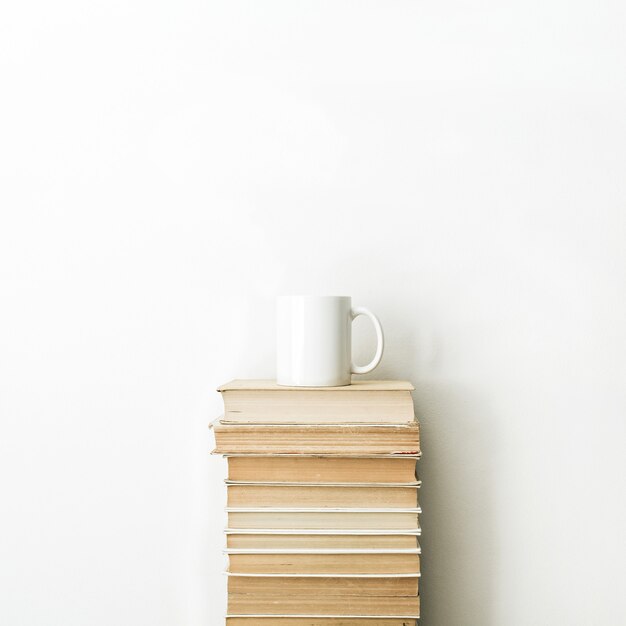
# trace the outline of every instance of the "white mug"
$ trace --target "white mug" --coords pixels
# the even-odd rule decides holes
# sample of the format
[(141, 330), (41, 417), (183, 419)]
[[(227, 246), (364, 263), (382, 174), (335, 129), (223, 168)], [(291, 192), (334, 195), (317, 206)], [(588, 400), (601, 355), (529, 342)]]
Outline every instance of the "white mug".
[[(351, 374), (364, 374), (373, 370), (381, 362), (384, 346), (383, 330), (379, 321), (367, 308), (351, 306), (351, 297), (341, 296), (279, 296), (277, 300), (277, 381), (278, 385), (308, 387), (343, 386), (351, 384)], [(352, 321), (359, 315), (366, 315), (374, 325), (377, 337), (377, 347), (375, 355), (371, 362), (364, 366), (357, 366), (351, 362), (352, 343), (351, 339)]]

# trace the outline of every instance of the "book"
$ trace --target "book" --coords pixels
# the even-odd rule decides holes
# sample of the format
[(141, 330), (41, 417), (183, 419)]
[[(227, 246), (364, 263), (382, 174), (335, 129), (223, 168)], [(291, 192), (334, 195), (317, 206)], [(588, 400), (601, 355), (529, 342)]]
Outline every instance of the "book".
[[(268, 534), (281, 535), (335, 535), (339, 534), (344, 535), (413, 535), (418, 536), (422, 533), (419, 526), (407, 529), (391, 529), (369, 528), (361, 529), (357, 528), (347, 529), (319, 528), (308, 529), (306, 528), (299, 529), (283, 528), (231, 528), (225, 527), (224, 534), (245, 535), (255, 534), (264, 535)], [(415, 511), (414, 508), (409, 511)]]
[(322, 387), (310, 388), (281, 386), (270, 380), (234, 380), (217, 388), (223, 398), (225, 410), (222, 420), (224, 424), (233, 423), (295, 424), (300, 423), (408, 423), (414, 420), (414, 409), (411, 392), (415, 388), (407, 381), (355, 381), (350, 385), (339, 387)]
[(227, 489), (227, 499), (228, 507), (356, 507), (383, 508), (408, 508), (417, 506), (417, 486), (411, 486), (365, 486), (357, 485), (343, 486), (327, 485), (323, 486), (261, 485), (257, 484), (253, 485), (248, 484), (238, 485), (228, 484)]
[(244, 510), (228, 509), (228, 529), (288, 529), (292, 530), (315, 529), (341, 530), (356, 529), (399, 530), (415, 530), (419, 528), (418, 520), (419, 508), (413, 509), (390, 509), (376, 510), (358, 509), (328, 510), (250, 509)]
[(368, 454), (417, 454), (420, 448), (419, 441), (419, 424), (415, 422), (408, 424), (371, 424), (358, 426), (341, 424), (267, 425), (251, 425), (237, 424), (225, 425), (216, 421), (211, 424), (216, 442), (215, 453), (260, 453), (265, 454), (276, 453), (299, 454), (306, 453), (337, 454), (345, 456)]
[(414, 416), (411, 384), (401, 381), (366, 381), (339, 388), (283, 388), (270, 381), (234, 381), (220, 387), (225, 409), (223, 416), (211, 424), (216, 442), (215, 453), (224, 455), (228, 460), (226, 541), (228, 601), (226, 626), (417, 626), (420, 599), (419, 490), (421, 483), (416, 474), (416, 461), (421, 454), (419, 425)]
[(226, 537), (226, 549), (271, 550), (306, 549), (333, 549), (337, 550), (348, 549), (374, 550), (379, 549), (395, 550), (406, 549), (417, 549), (419, 545), (416, 536), (411, 534), (383, 535), (361, 535), (347, 534), (325, 535), (297, 534), (236, 534), (228, 533)]
[(257, 594), (228, 594), (228, 611), (229, 615), (242, 614), (252, 614), (323, 615), (372, 616), (379, 615), (417, 618), (419, 614), (419, 596), (407, 596), (403, 597), (393, 596), (316, 596), (289, 594), (280, 595), (255, 593)]
[(416, 481), (415, 470), (416, 466), (415, 459), (409, 456), (384, 457), (380, 458), (311, 456), (280, 457), (272, 456), (255, 457), (241, 456), (228, 456), (228, 481), (251, 482), (274, 482), (287, 481), (324, 484), (322, 483), (412, 483)]
[(277, 576), (273, 577), (263, 576), (241, 576), (228, 576), (228, 592), (235, 594), (301, 594), (323, 596), (329, 595), (400, 596), (418, 596), (419, 582), (418, 576), (354, 577), (323, 577)]
[(245, 553), (229, 554), (229, 573), (256, 574), (375, 574), (379, 575), (390, 574), (412, 574), (416, 576), (420, 573), (420, 556), (417, 551), (412, 552), (408, 551), (394, 553), (388, 552), (358, 553), (322, 553), (318, 552), (289, 554), (279, 553), (258, 554), (252, 553)]
[(227, 479), (223, 481), (227, 486), (231, 485), (274, 486), (309, 487), (385, 487), (412, 487), (417, 488), (421, 487), (421, 481), (417, 480), (409, 483), (335, 483), (328, 482), (324, 483), (298, 482), (261, 482), (239, 481), (232, 481)]
[[(319, 458), (323, 457), (334, 458), (347, 458), (351, 459), (358, 458), (373, 458), (377, 459), (384, 458), (390, 458), (394, 459), (401, 458), (411, 458), (418, 461), (421, 457), (421, 451), (413, 453), (404, 453), (400, 455), (392, 453), (371, 453), (343, 455), (335, 452), (291, 452), (287, 453), (275, 452), (266, 453), (260, 452), (241, 453), (237, 452), (217, 452), (213, 449), (210, 454), (218, 454), (226, 459), (233, 457), (262, 458), (264, 457), (279, 458), (296, 458), (300, 457), (311, 458)], [(213, 428), (214, 422), (210, 422), (209, 428)]]
[(376, 616), (366, 617), (292, 617), (281, 615), (263, 615), (253, 616), (247, 615), (238, 617), (226, 617), (226, 626), (417, 626), (417, 621), (415, 618), (381, 617)]

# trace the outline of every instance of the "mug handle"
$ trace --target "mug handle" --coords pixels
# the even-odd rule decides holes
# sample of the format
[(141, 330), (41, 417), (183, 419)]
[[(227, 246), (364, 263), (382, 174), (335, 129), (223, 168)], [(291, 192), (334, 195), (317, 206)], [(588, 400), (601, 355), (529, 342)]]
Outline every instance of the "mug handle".
[(364, 374), (370, 372), (378, 366), (382, 358), (384, 347), (384, 337), (382, 327), (377, 317), (368, 309), (364, 307), (355, 307), (351, 309), (351, 320), (353, 320), (360, 315), (364, 315), (372, 321), (377, 335), (377, 347), (375, 355), (371, 362), (366, 365), (362, 366), (355, 365), (352, 361), (351, 365), (351, 373), (356, 374)]

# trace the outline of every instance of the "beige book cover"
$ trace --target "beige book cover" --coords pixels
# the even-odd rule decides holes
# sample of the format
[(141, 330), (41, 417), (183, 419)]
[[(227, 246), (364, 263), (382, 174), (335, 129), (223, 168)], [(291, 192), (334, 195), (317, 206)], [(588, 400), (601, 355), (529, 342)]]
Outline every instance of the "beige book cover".
[(234, 573), (251, 573), (332, 574), (379, 574), (410, 573), (417, 575), (420, 571), (420, 555), (415, 553), (337, 554), (312, 553), (308, 554), (228, 554), (229, 566), (228, 571)]
[(237, 534), (227, 533), (226, 538), (226, 549), (252, 550), (259, 549), (271, 550), (306, 549), (357, 549), (366, 550), (389, 549), (417, 549), (419, 545), (416, 535), (409, 534), (395, 535), (390, 534), (380, 535), (371, 534), (367, 535), (338, 534), (334, 535), (280, 534)]
[(226, 555), (233, 554), (284, 554), (288, 555), (297, 554), (339, 554), (343, 555), (350, 554), (421, 554), (421, 549), (416, 546), (409, 548), (379, 548), (375, 549), (369, 548), (286, 548), (282, 549), (270, 548), (225, 548), (221, 551)]
[(228, 486), (236, 485), (269, 486), (313, 487), (414, 487), (418, 488), (421, 487), (421, 480), (417, 480), (410, 482), (387, 483), (377, 482), (364, 482), (360, 483), (354, 482), (350, 483), (330, 482), (314, 482), (264, 481), (240, 481), (225, 479), (224, 483)]
[(395, 508), (417, 507), (417, 486), (343, 486), (327, 485), (323, 486), (301, 485), (231, 485), (227, 486), (227, 502), (229, 507), (346, 507)]
[(237, 573), (226, 571), (222, 574), (227, 577), (261, 577), (270, 578), (274, 577), (285, 578), (297, 577), (304, 578), (326, 578), (331, 577), (335, 579), (344, 578), (378, 578), (383, 577), (388, 578), (417, 577), (421, 577), (421, 572), (401, 573), (387, 573), (383, 575), (377, 574), (350, 573), (346, 574), (338, 573), (329, 574), (321, 573)]
[[(410, 459), (419, 460), (421, 457), (421, 452), (397, 454), (390, 453), (386, 454), (378, 453), (374, 454), (370, 453), (355, 453), (348, 456), (343, 456), (340, 454), (324, 452), (309, 452), (305, 451), (293, 453), (261, 453), (255, 452), (251, 453), (233, 452), (227, 452), (219, 453), (212, 449), (211, 454), (218, 454), (226, 459), (235, 458), (248, 458), (252, 459), (271, 458), (286, 458), (290, 459), (305, 458), (325, 458), (338, 459), (342, 458), (353, 459)], [(209, 424), (209, 428), (213, 429), (214, 421)]]
[(361, 617), (287, 617), (280, 615), (260, 616), (226, 617), (226, 626), (417, 626), (417, 619), (397, 618), (390, 617), (386, 618), (374, 616), (369, 617), (365, 616)]
[(356, 616), (360, 615), (369, 616), (375, 615), (418, 618), (419, 614), (419, 596), (407, 596), (403, 597), (393, 596), (336, 596), (328, 595), (321, 598), (304, 594), (300, 595), (290, 594), (279, 595), (269, 594), (228, 594), (228, 615), (247, 614), (338, 615)]
[(228, 576), (228, 593), (249, 594), (288, 594), (301, 595), (305, 594), (320, 597), (331, 595), (345, 596), (349, 595), (364, 596), (418, 596), (419, 584), (419, 577), (413, 576), (391, 577), (321, 577), (279, 576), (270, 577), (264, 576)]
[(278, 528), (259, 528), (255, 529), (251, 528), (225, 528), (223, 532), (227, 535), (296, 535), (318, 536), (339, 535), (359, 536), (368, 535), (412, 535), (419, 536), (421, 533), (421, 529), (418, 525), (412, 528), (402, 529), (383, 529), (379, 528), (351, 529), (319, 528), (310, 529)]
[(352, 510), (333, 511), (329, 510), (320, 511), (290, 510), (235, 510), (228, 511), (228, 528), (244, 528), (257, 529), (261, 528), (276, 529), (354, 529), (401, 530), (418, 528), (418, 509), (408, 510), (397, 510), (389, 509), (380, 511)]
[(368, 483), (376, 484), (413, 483), (416, 479), (416, 458), (409, 456), (377, 457), (365, 457), (291, 456), (264, 456), (260, 457), (240, 456), (228, 456), (228, 479), (232, 481), (251, 482), (280, 482), (327, 483)]
[(414, 421), (414, 408), (411, 392), (415, 387), (406, 381), (356, 381), (349, 385), (341, 387), (296, 387), (280, 386), (270, 380), (235, 380), (218, 388), (222, 395), (225, 408), (222, 423), (263, 423), (267, 424), (330, 423), (406, 423)]
[(306, 453), (339, 454), (346, 456), (368, 454), (417, 454), (420, 448), (419, 439), (419, 424), (415, 422), (411, 424), (373, 424), (363, 425), (331, 424), (267, 425), (263, 424), (253, 425), (236, 424), (225, 425), (216, 420), (211, 424), (216, 442), (215, 453), (260, 453), (267, 454), (276, 453), (297, 454)]

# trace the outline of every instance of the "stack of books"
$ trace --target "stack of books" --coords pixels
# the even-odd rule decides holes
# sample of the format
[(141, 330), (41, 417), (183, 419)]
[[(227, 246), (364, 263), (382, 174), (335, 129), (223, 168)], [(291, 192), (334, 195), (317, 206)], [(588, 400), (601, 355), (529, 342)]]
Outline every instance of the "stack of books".
[(227, 626), (415, 626), (419, 616), (420, 536), (416, 461), (420, 455), (419, 426), (415, 418), (410, 383), (402, 381), (361, 381), (345, 387), (315, 388), (282, 387), (271, 381), (235, 380), (219, 388), (225, 404), (224, 416), (212, 423), (218, 453), (228, 458), (226, 552), (229, 558)]

